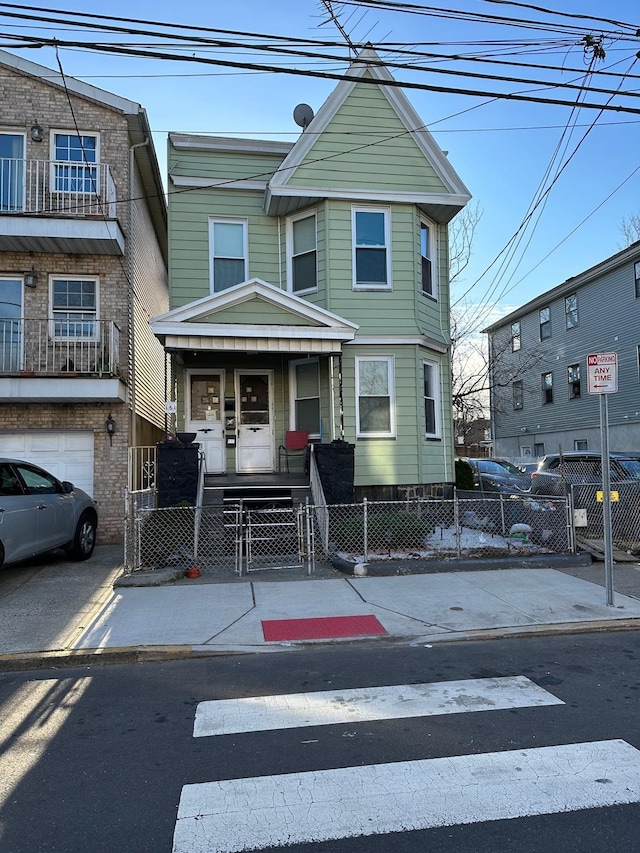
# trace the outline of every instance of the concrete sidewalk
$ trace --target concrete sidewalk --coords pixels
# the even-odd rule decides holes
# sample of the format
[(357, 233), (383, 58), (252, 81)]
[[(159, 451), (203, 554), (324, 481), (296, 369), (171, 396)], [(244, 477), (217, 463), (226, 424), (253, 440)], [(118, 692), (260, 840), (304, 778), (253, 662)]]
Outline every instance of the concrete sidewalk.
[[(640, 628), (640, 572), (635, 565), (615, 567), (616, 590), (613, 607), (607, 607), (602, 564), (570, 568), (521, 568), (354, 578), (333, 574), (323, 577), (273, 582), (268, 575), (228, 584), (184, 580), (165, 586), (112, 587), (121, 573), (119, 549), (102, 545), (89, 563), (58, 562), (27, 567), (23, 576), (18, 569), (3, 570), (13, 574), (0, 587), (0, 669), (57, 662), (85, 662), (88, 655), (104, 659), (137, 659), (136, 655), (176, 655), (272, 651), (315, 641), (266, 642), (261, 622), (271, 620), (374, 615), (392, 640), (405, 643), (431, 643), (461, 639), (582, 630)], [(350, 641), (357, 638), (345, 636), (336, 641)], [(379, 636), (369, 642), (385, 641)]]

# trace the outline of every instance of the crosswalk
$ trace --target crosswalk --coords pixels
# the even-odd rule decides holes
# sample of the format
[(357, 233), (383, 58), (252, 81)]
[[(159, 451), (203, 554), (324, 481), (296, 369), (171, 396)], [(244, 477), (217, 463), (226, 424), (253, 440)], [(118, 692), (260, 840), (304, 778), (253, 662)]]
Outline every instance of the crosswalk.
[[(621, 739), (608, 740), (318, 770), (190, 784), (182, 788), (174, 836), (173, 853), (235, 853), (298, 844), (548, 814), (640, 802), (640, 752)], [(313, 726), (391, 720), (520, 708), (540, 709), (565, 703), (525, 677), (517, 676), (253, 697), (202, 702), (196, 709), (193, 737), (212, 737)]]

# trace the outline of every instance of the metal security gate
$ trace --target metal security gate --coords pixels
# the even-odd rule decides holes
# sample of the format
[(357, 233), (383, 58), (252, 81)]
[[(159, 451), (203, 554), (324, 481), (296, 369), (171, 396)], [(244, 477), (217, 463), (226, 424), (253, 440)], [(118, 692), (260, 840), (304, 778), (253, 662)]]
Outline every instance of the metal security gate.
[(306, 568), (309, 575), (313, 574), (314, 567), (313, 546), (314, 536), (311, 511), (308, 504), (295, 507), (245, 508), (241, 502), (235, 512), (236, 546), (235, 553), (236, 557), (235, 570), (238, 575), (251, 572), (272, 569)]

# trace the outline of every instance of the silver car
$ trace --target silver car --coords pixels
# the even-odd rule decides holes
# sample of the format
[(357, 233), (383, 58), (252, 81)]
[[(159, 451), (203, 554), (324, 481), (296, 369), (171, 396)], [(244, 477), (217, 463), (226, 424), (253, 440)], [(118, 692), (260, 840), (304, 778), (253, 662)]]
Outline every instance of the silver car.
[(92, 555), (95, 545), (98, 518), (96, 504), (90, 496), (67, 481), (61, 482), (55, 477), (32, 463), (8, 458), (0, 458), (0, 566), (19, 561), (62, 547), (75, 559), (86, 560)]

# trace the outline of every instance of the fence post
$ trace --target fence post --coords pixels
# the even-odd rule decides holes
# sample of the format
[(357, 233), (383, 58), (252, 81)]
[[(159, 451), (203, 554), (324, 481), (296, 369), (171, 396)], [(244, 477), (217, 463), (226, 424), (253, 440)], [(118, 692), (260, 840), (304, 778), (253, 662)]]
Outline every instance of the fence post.
[(459, 500), (457, 491), (454, 487), (454, 520), (456, 544), (456, 553), (457, 557), (461, 557), (461, 530), (459, 520)]
[(308, 575), (311, 576), (314, 572), (315, 567), (314, 560), (314, 552), (312, 546), (311, 528), (312, 520), (308, 496), (305, 503), (305, 524), (306, 544), (308, 567)]
[(368, 559), (368, 504), (366, 496), (363, 500), (363, 562), (367, 563)]
[(505, 522), (504, 501), (504, 496), (500, 493), (500, 504), (501, 520), (502, 536), (506, 536), (507, 534)]

